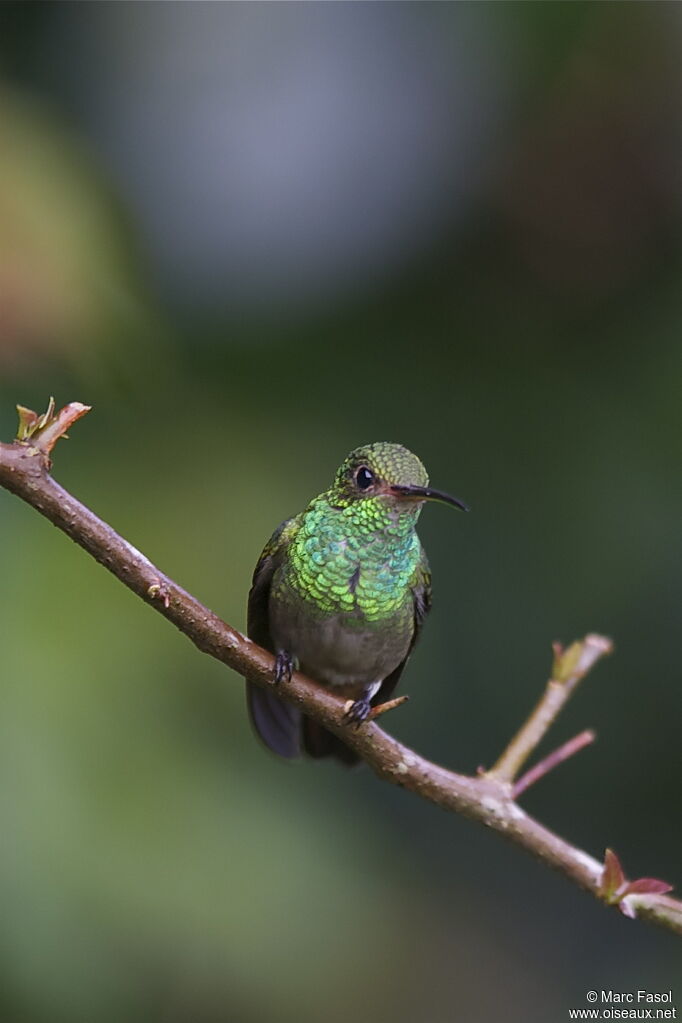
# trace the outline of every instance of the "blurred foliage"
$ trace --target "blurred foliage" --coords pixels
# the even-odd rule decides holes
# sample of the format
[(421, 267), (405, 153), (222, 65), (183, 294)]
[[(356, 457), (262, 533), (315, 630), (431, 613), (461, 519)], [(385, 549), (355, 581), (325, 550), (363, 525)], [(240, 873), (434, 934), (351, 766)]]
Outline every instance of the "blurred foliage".
[[(386, 47), (398, 46), (403, 16), (421, 24), (419, 57), (430, 67), (429, 26), (454, 53), (465, 21), (488, 39), (505, 86), (493, 95), (500, 114), (465, 210), (454, 216), (446, 189), (440, 219), (421, 228), (389, 271), (361, 272), (353, 285), (283, 305), (278, 298), (201, 302), (169, 274), (123, 166), (105, 142), (113, 116), (101, 81), (116, 68), (120, 102), (145, 105), (125, 77), (154, 57), (154, 35), (135, 35), (132, 4), (64, 4), (1, 7), (0, 170), (0, 437), (14, 436), (16, 403), (43, 409), (50, 394), (95, 406), (56, 455), (56, 477), (178, 581), (240, 628), (251, 571), (272, 528), (326, 486), (343, 454), (366, 440), (399, 440), (423, 457), (434, 483), (470, 501), (474, 514), (460, 518), (427, 508), (420, 529), (434, 572), (434, 609), (403, 682), (412, 699), (386, 726), (425, 754), (466, 772), (493, 761), (538, 696), (551, 665), (550, 643), (597, 630), (613, 636), (617, 652), (583, 685), (546, 742), (559, 743), (589, 724), (600, 741), (523, 797), (528, 810), (597, 856), (612, 845), (632, 877), (653, 874), (680, 886), (678, 618), (680, 599), (679, 467), (682, 457), (680, 245), (679, 12), (674, 5), (517, 4), (493, 5), (282, 5), (289, 34), (260, 48), (265, 5), (247, 5), (238, 24), (254, 76), (309, 30), (304, 11), (335, 7), (351, 20), (372, 8)], [(319, 1021), (559, 1021), (592, 988), (682, 990), (676, 940), (609, 912), (487, 834), (356, 772), (325, 764), (283, 765), (268, 757), (249, 733), (240, 685), (36, 515), (0, 493), (0, 786), (1, 1018), (7, 1020)], [(127, 61), (97, 64), (102, 22)], [(211, 32), (214, 5), (194, 5), (192, 23)], [(161, 34), (169, 5), (148, 5)], [(180, 46), (164, 72), (170, 77), (190, 52)], [(196, 94), (216, 81), (208, 57)], [(164, 174), (163, 161), (147, 172), (152, 189)], [(263, 121), (253, 131), (276, 135), (283, 126)], [(214, 217), (230, 233), (228, 203)], [(213, 154), (196, 151), (196, 175)]]
[(81, 148), (34, 99), (29, 100), (14, 90), (0, 88), (0, 119), (3, 154), (0, 163), (0, 372), (26, 374), (36, 367), (51, 362), (104, 374), (113, 357), (106, 352), (113, 344), (129, 346), (132, 334), (141, 338), (145, 317), (136, 293), (135, 278), (131, 275), (121, 221)]

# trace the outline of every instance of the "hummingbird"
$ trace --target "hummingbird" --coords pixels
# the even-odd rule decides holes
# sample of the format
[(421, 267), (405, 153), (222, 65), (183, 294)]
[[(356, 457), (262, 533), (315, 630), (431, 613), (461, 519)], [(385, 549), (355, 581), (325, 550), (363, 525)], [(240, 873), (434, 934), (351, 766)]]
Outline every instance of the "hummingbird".
[(358, 755), (339, 738), (277, 695), (276, 686), (298, 669), (351, 703), (345, 717), (348, 725), (359, 727), (375, 706), (388, 700), (396, 687), (431, 605), (431, 577), (428, 562), (415, 528), (425, 501), (440, 501), (467, 512), (467, 506), (458, 499), (430, 487), (427, 472), (418, 457), (400, 444), (380, 442), (355, 448), (343, 461), (330, 488), (313, 499), (304, 511), (282, 523), (268, 541), (256, 566), (248, 599), (247, 636), (276, 656), (273, 688), (266, 690), (247, 681), (247, 702), (252, 725), (267, 747), (282, 758), (295, 758), (303, 752), (315, 758), (334, 757), (346, 764), (356, 763)]

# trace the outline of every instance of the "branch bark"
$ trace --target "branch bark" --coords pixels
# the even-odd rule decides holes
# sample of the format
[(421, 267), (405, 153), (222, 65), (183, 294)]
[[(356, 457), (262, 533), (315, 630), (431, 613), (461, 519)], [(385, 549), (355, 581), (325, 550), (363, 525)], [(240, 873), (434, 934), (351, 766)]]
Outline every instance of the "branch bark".
[(514, 737), (502, 755), (488, 774), (502, 781), (511, 782), (529, 756), (540, 742), (581, 680), (603, 656), (612, 652), (612, 642), (605, 637), (590, 633), (583, 641), (574, 643), (566, 650), (558, 643), (554, 644), (554, 660), (552, 677), (548, 682), (543, 695), (527, 720)]
[(597, 735), (591, 730), (585, 730), (563, 744), (525, 773), (519, 780), (514, 782), (512, 789), (512, 796), (516, 799), (528, 788), (550, 772), (557, 766), (565, 761), (594, 741)]
[[(618, 905), (625, 914), (648, 920), (682, 935), (682, 903), (661, 890), (669, 886), (649, 878), (627, 883), (619, 874), (619, 888), (605, 882), (605, 863), (573, 846), (529, 815), (515, 801), (513, 779), (579, 682), (612, 645), (606, 638), (591, 635), (564, 651), (555, 647), (554, 670), (542, 700), (494, 767), (476, 777), (456, 773), (425, 759), (381, 730), (372, 720), (357, 729), (344, 724), (344, 701), (299, 672), (278, 687), (278, 693), (340, 736), (385, 780), (396, 784), (445, 809), (462, 814), (496, 831), (608, 905)], [(66, 428), (89, 409), (75, 402), (43, 424), (43, 442), (39, 431), (28, 439), (0, 445), (0, 485), (31, 505), (187, 636), (201, 650), (263, 687), (273, 685), (274, 657), (225, 622), (160, 571), (150, 560), (64, 489), (50, 476), (50, 452)]]

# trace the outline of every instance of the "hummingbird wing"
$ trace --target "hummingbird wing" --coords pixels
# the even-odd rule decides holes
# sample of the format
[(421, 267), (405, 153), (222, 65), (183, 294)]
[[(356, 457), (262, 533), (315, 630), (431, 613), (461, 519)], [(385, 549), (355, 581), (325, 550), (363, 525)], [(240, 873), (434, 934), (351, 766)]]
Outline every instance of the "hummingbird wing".
[[(272, 751), (285, 758), (294, 758), (300, 756), (301, 715), (297, 708), (282, 700), (275, 694), (246, 681), (247, 706), (253, 727), (261, 739)], [(269, 623), (269, 599), (272, 580), (288, 541), (296, 527), (296, 517), (282, 523), (267, 543), (256, 566), (248, 599), (247, 622), (247, 635), (259, 645), (275, 654)]]
[(377, 706), (389, 700), (396, 687), (419, 636), (424, 622), (431, 608), (431, 574), (426, 554), (422, 548), (421, 557), (410, 584), (413, 597), (414, 608), (413, 631), (411, 642), (406, 655), (402, 662), (385, 678), (380, 688), (371, 701), (373, 706)]

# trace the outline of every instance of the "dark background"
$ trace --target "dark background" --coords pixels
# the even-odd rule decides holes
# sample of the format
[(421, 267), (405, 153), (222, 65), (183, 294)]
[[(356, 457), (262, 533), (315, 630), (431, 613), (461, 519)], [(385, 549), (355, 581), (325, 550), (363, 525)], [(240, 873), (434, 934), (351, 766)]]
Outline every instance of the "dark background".
[[(428, 506), (419, 526), (434, 572), (434, 611), (403, 681), (412, 701), (386, 721), (388, 729), (426, 755), (465, 772), (491, 764), (540, 693), (550, 666), (550, 643), (598, 631), (613, 636), (617, 649), (570, 702), (545, 748), (593, 725), (600, 741), (523, 797), (524, 807), (595, 856), (614, 846), (630, 876), (655, 875), (682, 886), (680, 802), (680, 459), (682, 454), (681, 9), (677, 4), (8, 4), (0, 7), (0, 436), (12, 438), (15, 402), (42, 409), (50, 395), (95, 406), (56, 454), (56, 477), (182, 584), (240, 629), (253, 564), (272, 529), (326, 486), (347, 450), (371, 440), (401, 441), (422, 457), (434, 483), (471, 503), (469, 517)], [(682, 991), (679, 939), (606, 909), (495, 836), (378, 782), (368, 769), (348, 773), (331, 764), (281, 765), (249, 733), (240, 680), (206, 657), (31, 510), (0, 492), (0, 1016), (6, 1021), (381, 1021), (558, 1023), (594, 989)]]

